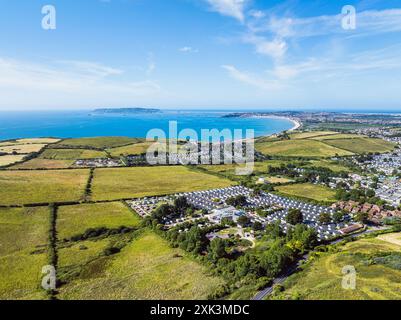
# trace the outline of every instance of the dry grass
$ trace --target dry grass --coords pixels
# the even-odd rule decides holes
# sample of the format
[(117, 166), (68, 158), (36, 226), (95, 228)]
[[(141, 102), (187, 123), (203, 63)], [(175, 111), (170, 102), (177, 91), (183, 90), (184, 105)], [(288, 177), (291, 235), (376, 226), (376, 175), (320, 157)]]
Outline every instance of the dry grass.
[(38, 152), (43, 149), (46, 145), (47, 144), (20, 144), (22, 145), (18, 145), (6, 146), (0, 147), (0, 152), (11, 154), (12, 153), (23, 154), (27, 154), (35, 152)]
[(0, 156), (0, 167), (3, 166), (7, 166), (12, 164), (18, 162), (22, 161), (25, 156), (26, 155), (3, 155), (5, 156)]

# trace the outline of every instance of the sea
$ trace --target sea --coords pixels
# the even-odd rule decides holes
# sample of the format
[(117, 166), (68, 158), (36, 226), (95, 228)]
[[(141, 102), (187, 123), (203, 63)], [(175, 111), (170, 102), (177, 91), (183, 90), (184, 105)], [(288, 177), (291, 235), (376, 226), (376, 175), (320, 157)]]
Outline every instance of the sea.
[[(231, 111), (204, 111), (192, 110), (188, 111), (176, 110), (165, 110), (155, 113), (115, 114), (102, 114), (82, 110), (78, 111), (36, 111), (0, 112), (0, 140), (47, 137), (70, 138), (108, 136), (120, 136), (144, 138), (151, 129), (162, 129), (169, 138), (169, 123), (173, 121), (177, 122), (178, 133), (184, 129), (193, 129), (201, 138), (201, 129), (207, 129), (229, 130), (242, 129), (244, 139), (246, 129), (253, 129), (256, 137), (274, 134), (293, 128), (295, 124), (288, 119), (282, 118), (223, 118)], [(232, 112), (240, 112), (236, 110)]]

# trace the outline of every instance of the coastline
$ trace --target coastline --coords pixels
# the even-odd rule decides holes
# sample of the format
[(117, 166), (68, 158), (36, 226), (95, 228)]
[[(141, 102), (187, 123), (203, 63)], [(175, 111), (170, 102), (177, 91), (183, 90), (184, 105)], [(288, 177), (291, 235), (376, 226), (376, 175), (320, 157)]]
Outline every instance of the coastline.
[[(274, 119), (280, 119), (287, 120), (292, 122), (294, 126), (290, 129), (285, 131), (290, 132), (294, 131), (302, 127), (302, 122), (298, 119), (293, 118), (289, 117), (272, 115), (265, 115), (267, 116), (259, 115), (252, 115), (254, 116), (249, 116), (249, 118), (255, 118)], [(280, 131), (282, 132), (276, 133), (277, 134), (284, 132), (284, 131)], [(272, 135), (274, 135), (273, 133)]]

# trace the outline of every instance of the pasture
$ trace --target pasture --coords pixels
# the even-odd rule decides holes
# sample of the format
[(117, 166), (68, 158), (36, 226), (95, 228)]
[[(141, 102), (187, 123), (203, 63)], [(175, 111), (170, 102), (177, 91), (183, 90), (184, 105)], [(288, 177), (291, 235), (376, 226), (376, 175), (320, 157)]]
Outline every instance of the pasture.
[[(383, 254), (396, 253), (399, 258), (401, 246), (375, 238), (368, 238), (349, 243), (334, 253), (321, 253), (303, 268), (304, 270), (290, 277), (284, 284), (285, 290), (283, 293), (279, 293), (272, 297), (276, 299), (330, 300), (401, 300), (401, 270), (395, 265), (391, 267), (380, 262), (381, 260), (376, 258)], [(343, 277), (342, 268), (348, 265), (354, 266), (357, 273), (355, 290), (345, 290), (342, 286), (342, 279)]]
[(63, 206), (59, 207), (58, 212), (57, 227), (59, 240), (72, 238), (70, 237), (83, 234), (87, 229), (104, 227), (108, 229), (115, 229), (122, 226), (129, 227), (136, 227), (140, 224), (140, 220), (139, 216), (135, 215), (121, 202), (111, 202), (107, 203), (84, 204), (69, 206)]
[(131, 155), (137, 155), (146, 153), (148, 149), (155, 142), (141, 142), (143, 143), (130, 144), (130, 145), (114, 148), (107, 150), (111, 155), (111, 156), (115, 157)]
[(125, 168), (99, 169), (95, 170), (92, 186), (92, 198), (94, 201), (124, 199), (178, 193), (226, 187), (234, 184), (232, 181), (204, 173), (194, 171), (182, 166), (175, 166), (173, 167), (145, 167)]
[(35, 158), (28, 161), (14, 165), (11, 169), (60, 169), (69, 168), (74, 162), (74, 160), (54, 160), (38, 158)]
[(40, 286), (42, 275), (42, 267), (49, 264), (47, 252), (49, 221), (49, 209), (46, 207), (38, 208), (0, 208), (0, 299), (21, 299), (25, 300), (34, 299), (43, 299), (47, 297), (44, 291)]
[(0, 156), (0, 167), (3, 166), (7, 166), (12, 164), (18, 162), (22, 161), (24, 159), (25, 155), (2, 155), (4, 156)]
[(123, 137), (94, 137), (92, 138), (84, 138), (66, 139), (60, 142), (59, 145), (76, 147), (81, 146), (85, 146), (104, 149), (109, 148), (117, 147), (133, 143), (141, 142), (143, 139)]
[(43, 159), (58, 160), (68, 160), (85, 159), (106, 158), (107, 156), (105, 152), (101, 151), (94, 150), (76, 149), (46, 149), (39, 157)]
[[(91, 253), (81, 260), (91, 261), (80, 266), (80, 272), (66, 284), (60, 288), (59, 298), (68, 300), (73, 299), (98, 299), (102, 300), (119, 299), (126, 299), (130, 300), (139, 299), (151, 300), (158, 299), (206, 299), (209, 294), (224, 283), (221, 279), (208, 275), (206, 268), (191, 260), (182, 250), (171, 248), (166, 241), (150, 231), (146, 231), (130, 243), (119, 253), (109, 257), (101, 256), (96, 257), (96, 251), (103, 248), (106, 243), (97, 243), (90, 247)], [(72, 247), (69, 252), (60, 251), (60, 260), (64, 266), (77, 261), (69, 261), (68, 256), (73, 258), (76, 248)]]
[(27, 154), (35, 152), (38, 152), (43, 149), (46, 145), (47, 144), (17, 144), (19, 145), (4, 146), (0, 147), (0, 153), (17, 154)]
[(325, 140), (325, 143), (334, 147), (343, 149), (353, 153), (361, 154), (366, 153), (384, 153), (393, 151), (395, 144), (385, 141), (381, 139), (369, 138), (354, 138), (350, 139), (343, 139), (329, 140)]
[(260, 152), (267, 155), (278, 156), (295, 157), (318, 158), (325, 158), (337, 156), (348, 156), (353, 154), (352, 152), (340, 149), (334, 146), (329, 145), (319, 141), (304, 139), (300, 139), (298, 140), (286, 140), (268, 143), (262, 142), (264, 143), (257, 142), (255, 145), (255, 149)]
[(69, 201), (78, 201), (83, 197), (85, 188), (89, 174), (89, 170), (63, 170), (41, 171), (14, 171), (8, 170), (6, 171), (0, 171), (0, 205), (9, 205), (13, 204), (18, 205), (34, 203), (43, 203)]
[(322, 185), (316, 185), (308, 183), (304, 183), (302, 184), (296, 184), (281, 186), (275, 188), (280, 194), (291, 197), (291, 196), (323, 202), (335, 202), (335, 191), (329, 188)]

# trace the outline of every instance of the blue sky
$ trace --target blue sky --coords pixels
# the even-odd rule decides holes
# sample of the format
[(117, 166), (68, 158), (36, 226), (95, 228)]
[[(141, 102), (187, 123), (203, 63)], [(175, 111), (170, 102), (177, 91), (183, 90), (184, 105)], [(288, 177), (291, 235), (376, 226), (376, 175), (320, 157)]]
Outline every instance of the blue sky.
[[(286, 109), (401, 110), (401, 4), (399, 0), (324, 1), (304, 0), (277, 1), (272, 0), (152, 0), (0, 0), (0, 110), (35, 109), (52, 109), (137, 106), (168, 108)], [(56, 8), (57, 30), (42, 30), (42, 6), (49, 4)], [(342, 8), (345, 4), (356, 7), (356, 30), (342, 29)]]

